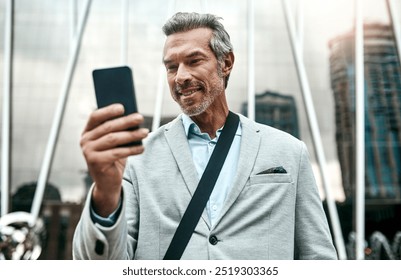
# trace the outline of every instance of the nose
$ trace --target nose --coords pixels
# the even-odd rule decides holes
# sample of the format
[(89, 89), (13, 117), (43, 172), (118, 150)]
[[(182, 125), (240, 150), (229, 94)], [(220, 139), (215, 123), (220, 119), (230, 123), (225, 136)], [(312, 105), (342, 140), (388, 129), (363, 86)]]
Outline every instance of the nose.
[(182, 65), (179, 65), (176, 73), (175, 82), (180, 85), (184, 84), (189, 81), (191, 80), (191, 75), (187, 68), (184, 64), (180, 64)]

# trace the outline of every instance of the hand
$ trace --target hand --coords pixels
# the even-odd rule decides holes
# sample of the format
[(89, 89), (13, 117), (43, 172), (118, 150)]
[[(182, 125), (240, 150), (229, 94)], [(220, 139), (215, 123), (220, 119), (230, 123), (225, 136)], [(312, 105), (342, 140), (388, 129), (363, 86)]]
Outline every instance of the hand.
[(142, 145), (123, 147), (120, 146), (128, 143), (142, 140), (147, 137), (149, 130), (142, 128), (135, 130), (127, 130), (132, 127), (139, 126), (143, 121), (143, 116), (137, 113), (132, 114), (127, 116), (123, 116), (124, 108), (121, 104), (114, 104), (97, 110), (92, 113), (82, 134), (80, 143), (83, 154), (87, 163), (89, 172), (95, 184), (92, 196), (93, 207), (97, 214), (106, 217), (117, 208), (121, 193), (122, 178), (126, 162), (128, 156), (140, 154), (145, 150)]

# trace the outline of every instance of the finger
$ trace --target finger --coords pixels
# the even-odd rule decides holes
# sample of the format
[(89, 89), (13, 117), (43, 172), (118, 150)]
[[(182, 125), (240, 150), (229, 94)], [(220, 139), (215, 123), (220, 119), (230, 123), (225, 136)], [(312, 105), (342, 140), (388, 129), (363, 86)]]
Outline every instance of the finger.
[(96, 110), (91, 114), (89, 119), (84, 130), (84, 133), (92, 130), (101, 124), (107, 121), (123, 115), (124, 111), (124, 109), (123, 105), (119, 104), (113, 104)]
[(134, 142), (140, 141), (147, 137), (149, 130), (145, 128), (140, 128), (140, 129), (120, 131), (106, 134), (100, 138), (95, 140), (90, 143), (92, 150), (98, 151), (102, 151), (115, 148), (124, 145)]
[(137, 113), (135, 113), (130, 115), (109, 120), (106, 121), (100, 124), (96, 127), (89, 131), (84, 131), (83, 135), (84, 141), (88, 141), (95, 140), (102, 137), (107, 134), (119, 131), (128, 130), (134, 127), (138, 127), (144, 120), (143, 116)]
[(94, 151), (85, 155), (87, 163), (94, 166), (96, 165), (100, 166), (115, 162), (118, 160), (125, 159), (130, 156), (140, 154), (144, 152), (144, 146), (140, 145), (135, 146), (119, 147), (102, 151)]

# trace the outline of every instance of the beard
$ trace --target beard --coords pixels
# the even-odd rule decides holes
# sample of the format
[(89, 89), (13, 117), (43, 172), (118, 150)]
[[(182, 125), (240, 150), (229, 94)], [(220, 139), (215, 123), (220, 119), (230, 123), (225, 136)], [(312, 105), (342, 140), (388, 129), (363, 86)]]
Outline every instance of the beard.
[[(174, 90), (173, 99), (178, 103), (181, 108), (182, 112), (190, 117), (199, 115), (206, 111), (215, 100), (218, 96), (224, 92), (224, 79), (222, 73), (218, 70), (217, 75), (209, 85), (211, 88), (207, 89), (204, 83), (197, 81), (187, 82), (182, 85), (177, 85)], [(195, 94), (202, 94), (200, 101), (188, 100), (190, 101), (181, 101), (179, 92), (187, 88), (199, 88), (199, 92)]]

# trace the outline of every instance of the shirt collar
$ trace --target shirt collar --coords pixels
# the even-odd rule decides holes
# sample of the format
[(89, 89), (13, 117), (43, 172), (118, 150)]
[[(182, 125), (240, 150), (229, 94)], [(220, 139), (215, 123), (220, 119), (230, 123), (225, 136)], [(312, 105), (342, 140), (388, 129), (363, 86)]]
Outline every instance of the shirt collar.
[[(192, 133), (197, 135), (201, 135), (202, 133), (197, 125), (188, 115), (184, 114), (182, 114), (182, 120), (186, 136), (189, 138), (189, 133)], [(239, 124), (237, 131), (236, 130), (236, 135), (241, 136), (242, 134), (241, 124), (240, 126)], [(223, 128), (222, 126), (221, 128), (216, 131), (217, 139), (220, 134)]]
[(191, 127), (196, 126), (197, 126), (194, 122), (188, 115), (184, 114), (182, 114), (182, 120), (186, 136), (188, 137), (190, 129), (192, 130), (193, 128)]

